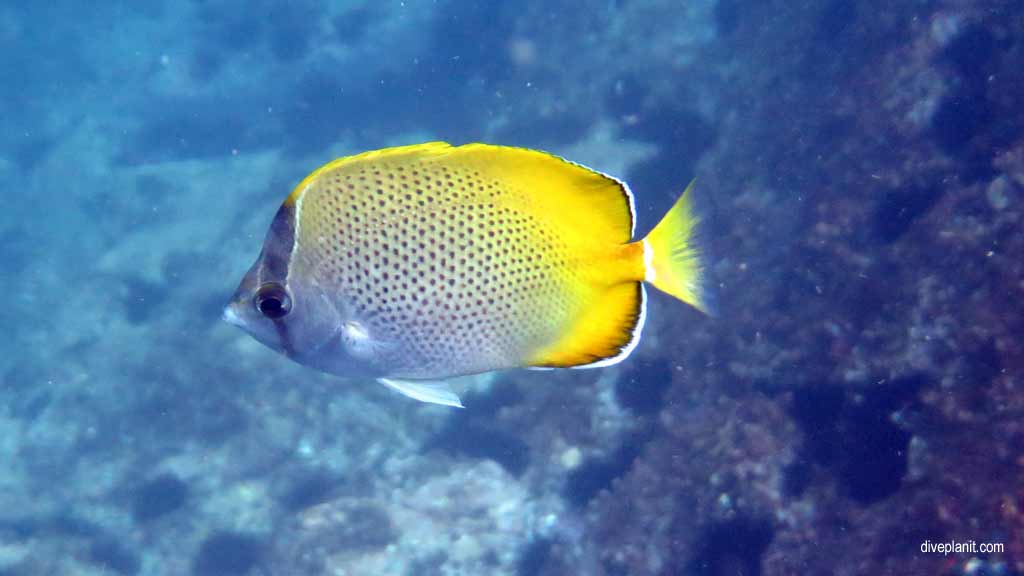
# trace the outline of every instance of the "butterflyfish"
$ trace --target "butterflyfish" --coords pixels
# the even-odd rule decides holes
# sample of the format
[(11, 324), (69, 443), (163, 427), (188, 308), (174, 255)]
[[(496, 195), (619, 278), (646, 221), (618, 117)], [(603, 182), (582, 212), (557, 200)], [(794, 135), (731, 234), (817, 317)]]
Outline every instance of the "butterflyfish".
[(430, 403), (461, 406), (461, 401), (444, 380), (452, 377), (513, 368), (585, 368), (610, 366), (628, 357), (638, 343), (646, 319), (646, 283), (706, 313), (711, 305), (707, 276), (695, 233), (699, 221), (693, 207), (692, 182), (648, 236), (634, 241), (636, 218), (633, 195), (625, 182), (542, 151), (477, 143), (459, 146), (436, 142), (371, 151), (334, 160), (312, 172), (295, 187), (274, 216), (259, 256), (240, 283), (223, 315), (262, 343), (304, 365), (348, 378), (371, 378), (407, 396)]

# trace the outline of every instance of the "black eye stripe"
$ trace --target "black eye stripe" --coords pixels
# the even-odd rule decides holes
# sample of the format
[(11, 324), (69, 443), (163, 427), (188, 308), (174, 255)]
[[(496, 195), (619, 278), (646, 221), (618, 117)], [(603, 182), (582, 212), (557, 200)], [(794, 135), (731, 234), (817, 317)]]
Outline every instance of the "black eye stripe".
[(286, 288), (280, 284), (275, 282), (268, 282), (260, 286), (255, 295), (253, 301), (256, 308), (261, 314), (270, 319), (274, 320), (285, 317), (291, 310), (292, 306), (292, 300)]
[(294, 243), (294, 234), (295, 218), (294, 207), (286, 204), (281, 207), (272, 222), (266, 238), (262, 255), (265, 269), (264, 278), (273, 279), (281, 279), (287, 277), (290, 261), (290, 257)]
[(294, 354), (294, 350), (287, 327), (287, 323), (275, 321), (273, 324), (279, 338), (282, 347), (287, 355), (292, 357)]

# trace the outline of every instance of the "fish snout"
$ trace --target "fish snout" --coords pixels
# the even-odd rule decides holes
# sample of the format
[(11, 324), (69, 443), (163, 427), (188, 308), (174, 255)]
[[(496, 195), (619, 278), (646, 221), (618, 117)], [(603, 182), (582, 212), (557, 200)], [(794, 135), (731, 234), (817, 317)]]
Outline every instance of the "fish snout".
[(238, 327), (244, 327), (244, 322), (235, 309), (235, 305), (232, 303), (225, 307), (222, 312), (222, 319), (228, 323)]

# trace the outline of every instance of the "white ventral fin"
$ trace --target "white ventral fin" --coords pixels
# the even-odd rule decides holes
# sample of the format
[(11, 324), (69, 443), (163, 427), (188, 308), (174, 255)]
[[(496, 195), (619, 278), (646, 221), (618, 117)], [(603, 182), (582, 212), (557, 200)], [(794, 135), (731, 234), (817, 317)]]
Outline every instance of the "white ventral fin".
[(460, 398), (454, 393), (445, 381), (414, 381), (379, 378), (378, 382), (406, 396), (423, 402), (455, 407), (463, 408)]

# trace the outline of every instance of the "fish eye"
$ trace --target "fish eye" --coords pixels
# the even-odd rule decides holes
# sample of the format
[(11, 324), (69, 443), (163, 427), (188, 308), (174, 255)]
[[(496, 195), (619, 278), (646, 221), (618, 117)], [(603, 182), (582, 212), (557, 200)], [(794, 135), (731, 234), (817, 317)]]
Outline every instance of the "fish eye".
[(270, 319), (278, 319), (283, 317), (291, 311), (292, 303), (292, 299), (283, 285), (271, 281), (260, 286), (256, 293), (253, 301), (257, 310), (266, 317)]

